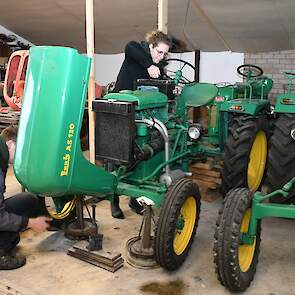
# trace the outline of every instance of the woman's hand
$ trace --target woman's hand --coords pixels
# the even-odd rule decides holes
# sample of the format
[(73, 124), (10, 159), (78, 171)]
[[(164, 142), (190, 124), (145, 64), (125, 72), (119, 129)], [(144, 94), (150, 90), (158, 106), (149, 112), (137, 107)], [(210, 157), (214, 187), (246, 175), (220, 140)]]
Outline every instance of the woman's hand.
[(28, 227), (37, 232), (42, 232), (46, 231), (49, 226), (49, 223), (52, 219), (48, 217), (42, 216), (35, 218), (30, 218), (28, 223)]
[(150, 77), (153, 78), (159, 78), (160, 74), (160, 70), (157, 66), (153, 65), (151, 65), (147, 70), (149, 74)]

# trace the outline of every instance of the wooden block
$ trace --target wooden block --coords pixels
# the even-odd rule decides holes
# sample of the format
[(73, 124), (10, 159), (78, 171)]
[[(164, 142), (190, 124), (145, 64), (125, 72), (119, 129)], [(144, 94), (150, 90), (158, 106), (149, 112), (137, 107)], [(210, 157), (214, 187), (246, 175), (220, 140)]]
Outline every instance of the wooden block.
[(216, 189), (219, 185), (213, 182), (203, 181), (204, 180), (194, 179), (193, 177), (192, 181), (199, 185), (201, 187), (209, 188), (214, 189)]
[(211, 190), (215, 190), (220, 187), (220, 185), (222, 182), (221, 176), (222, 162), (223, 161), (218, 160), (217, 162), (216, 159), (212, 158), (208, 158), (207, 162), (205, 163), (195, 163), (190, 166), (190, 171), (191, 171), (193, 175), (191, 177), (192, 180), (200, 186), (198, 187), (205, 189), (206, 191), (210, 189)]
[(212, 163), (207, 162), (205, 163), (195, 163), (190, 165), (191, 168), (196, 169), (204, 169), (211, 170), (214, 166), (214, 164)]
[(107, 270), (111, 272), (114, 272), (121, 268), (124, 264), (124, 259), (122, 258), (121, 253), (115, 253), (105, 250), (93, 251), (89, 251), (87, 248), (88, 243), (85, 241), (81, 241), (68, 250), (67, 254), (74, 257), (89, 263)]
[(195, 174), (191, 177), (194, 179), (203, 181), (217, 184), (221, 184), (222, 181), (221, 178), (211, 177), (204, 175), (199, 175)]
[(71, 256), (79, 259), (83, 261), (87, 262), (91, 264), (99, 267), (114, 273), (115, 272), (122, 267), (123, 267), (124, 263), (123, 265), (124, 260), (122, 259), (117, 263), (111, 266), (101, 262), (94, 260), (87, 256), (82, 254), (83, 253), (76, 252), (71, 249), (69, 249), (67, 253), (67, 254)]
[(190, 170), (193, 174), (194, 175), (205, 175), (215, 177), (220, 177), (221, 173), (215, 169), (211, 170), (204, 169), (198, 168), (200, 169), (195, 168), (191, 168)]
[(199, 123), (207, 130), (208, 128), (208, 111), (207, 107), (197, 107), (199, 108), (194, 108), (194, 112), (193, 117), (194, 122), (198, 122)]

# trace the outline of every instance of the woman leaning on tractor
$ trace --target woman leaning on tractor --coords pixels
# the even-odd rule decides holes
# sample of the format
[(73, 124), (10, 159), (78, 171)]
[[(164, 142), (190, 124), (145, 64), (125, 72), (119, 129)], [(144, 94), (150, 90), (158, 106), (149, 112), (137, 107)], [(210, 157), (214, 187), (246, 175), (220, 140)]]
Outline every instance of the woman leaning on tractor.
[[(114, 92), (118, 92), (122, 90), (135, 90), (136, 79), (161, 79), (164, 73), (163, 68), (166, 64), (165, 59), (172, 44), (171, 40), (167, 35), (160, 31), (156, 30), (146, 34), (146, 40), (141, 42), (131, 41), (125, 46), (125, 57), (116, 81)], [(119, 196), (115, 196), (113, 203), (111, 205), (111, 212), (113, 217), (123, 219), (124, 215), (119, 206)], [(130, 208), (137, 213), (140, 214), (142, 210), (142, 206), (138, 204), (135, 199), (130, 199), (129, 204)]]

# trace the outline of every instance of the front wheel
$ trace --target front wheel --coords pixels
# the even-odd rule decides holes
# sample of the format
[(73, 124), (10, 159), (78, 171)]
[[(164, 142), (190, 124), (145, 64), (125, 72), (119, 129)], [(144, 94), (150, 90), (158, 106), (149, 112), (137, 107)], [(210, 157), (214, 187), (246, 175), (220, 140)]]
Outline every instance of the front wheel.
[(220, 282), (231, 291), (243, 291), (247, 289), (254, 277), (258, 260), (261, 239), (260, 235), (261, 229), (258, 221), (255, 239), (253, 245), (243, 244), (240, 238), (243, 233), (247, 233), (248, 231), (251, 215), (252, 194), (246, 188), (238, 188), (229, 191), (225, 198), (217, 220), (214, 238), (215, 238), (213, 252), (217, 275)]
[(198, 187), (191, 180), (185, 179), (181, 179), (168, 191), (167, 196), (162, 206), (157, 225), (155, 235), (155, 257), (160, 266), (170, 271), (175, 270), (181, 266), (187, 256), (193, 242), (198, 223), (200, 211), (200, 195)]

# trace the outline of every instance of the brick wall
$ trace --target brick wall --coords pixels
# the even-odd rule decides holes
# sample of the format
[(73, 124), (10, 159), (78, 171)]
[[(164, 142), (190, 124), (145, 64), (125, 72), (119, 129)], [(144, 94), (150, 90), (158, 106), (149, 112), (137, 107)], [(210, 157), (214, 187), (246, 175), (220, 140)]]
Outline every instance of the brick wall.
[(260, 66), (263, 70), (265, 75), (269, 76), (274, 82), (273, 88), (270, 94), (270, 98), (273, 103), (278, 93), (283, 93), (287, 85), (287, 81), (284, 77), (284, 72), (295, 72), (295, 50), (287, 50), (289, 51), (284, 51), (270, 52), (254, 54), (245, 54), (245, 64), (252, 64)]

